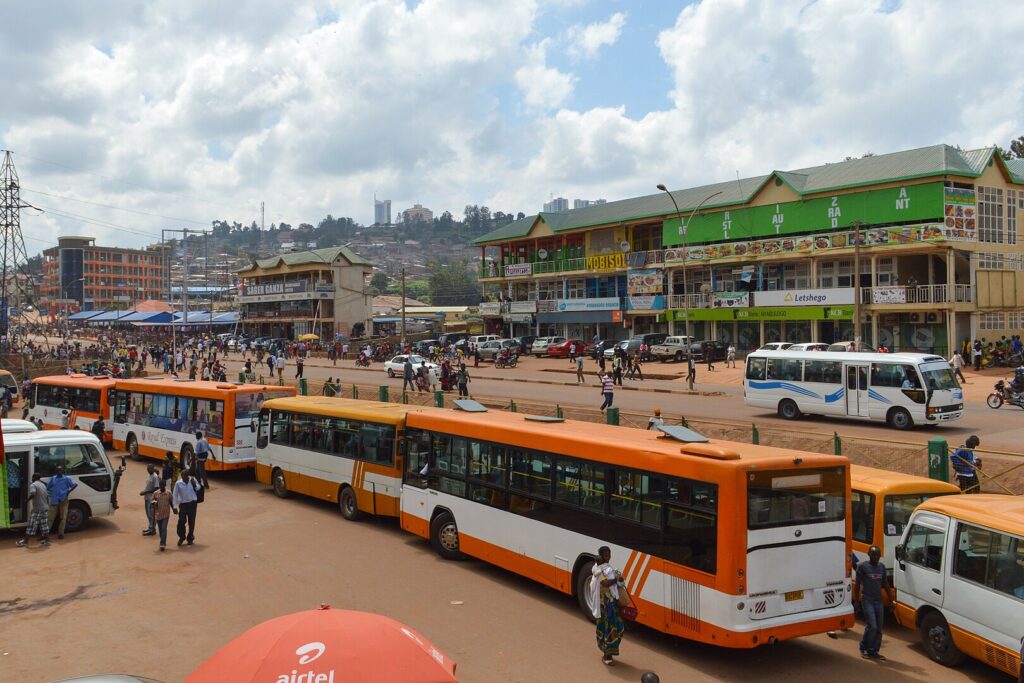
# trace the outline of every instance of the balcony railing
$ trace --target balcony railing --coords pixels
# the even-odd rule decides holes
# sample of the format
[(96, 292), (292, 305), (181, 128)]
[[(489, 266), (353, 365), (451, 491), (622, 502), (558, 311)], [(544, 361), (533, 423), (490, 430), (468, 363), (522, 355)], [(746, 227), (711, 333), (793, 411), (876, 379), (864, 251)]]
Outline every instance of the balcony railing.
[(698, 308), (711, 308), (711, 295), (703, 293), (693, 293), (685, 295), (669, 295), (669, 309)]
[(972, 303), (974, 299), (974, 289), (972, 285), (962, 284), (947, 285), (942, 283), (935, 285), (893, 286), (867, 287), (861, 289), (861, 302), (865, 304), (929, 304)]

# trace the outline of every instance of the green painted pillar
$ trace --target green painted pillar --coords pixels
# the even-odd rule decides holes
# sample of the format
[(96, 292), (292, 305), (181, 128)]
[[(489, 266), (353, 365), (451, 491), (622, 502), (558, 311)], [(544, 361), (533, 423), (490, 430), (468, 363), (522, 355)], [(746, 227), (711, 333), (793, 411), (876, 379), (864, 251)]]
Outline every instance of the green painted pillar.
[(440, 390), (435, 390), (434, 395), (434, 402), (436, 407), (440, 408), (444, 408), (444, 392)]
[(752, 445), (759, 445), (759, 433), (756, 424), (752, 424)]
[(379, 385), (378, 400), (382, 402), (389, 402), (389, 387), (386, 385)]
[(299, 383), (299, 394), (303, 396), (308, 395), (308, 386), (306, 378), (300, 378)]
[(402, 398), (401, 400), (402, 404), (408, 404), (409, 402), (408, 394), (407, 390), (403, 387), (402, 394)]
[(353, 383), (352, 390), (352, 397), (353, 399), (357, 399), (359, 398), (358, 393), (358, 386), (354, 384)]
[(560, 419), (564, 417), (563, 412), (563, 411), (560, 405), (556, 404), (556, 417)]
[(948, 443), (942, 438), (936, 437), (929, 440), (928, 445), (928, 476), (933, 479), (945, 482), (949, 482), (949, 470)]
[(510, 404), (509, 408), (510, 412), (514, 413), (517, 412), (517, 407), (514, 401), (515, 400), (510, 400)]
[(835, 431), (833, 436), (834, 450), (834, 455), (842, 455), (842, 444), (841, 439)]
[(607, 424), (612, 425), (618, 426), (620, 424), (619, 415), (619, 408), (613, 406), (606, 409), (606, 420)]
[(239, 371), (238, 376), (238, 380), (241, 384), (245, 382), (245, 375), (244, 371)]

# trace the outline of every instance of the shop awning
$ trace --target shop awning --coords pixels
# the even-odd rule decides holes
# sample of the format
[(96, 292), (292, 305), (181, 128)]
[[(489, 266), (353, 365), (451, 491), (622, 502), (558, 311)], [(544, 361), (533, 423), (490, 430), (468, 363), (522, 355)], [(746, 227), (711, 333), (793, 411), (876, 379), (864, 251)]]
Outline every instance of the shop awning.
[(104, 311), (95, 316), (88, 319), (89, 323), (98, 322), (111, 322), (118, 321), (122, 318), (125, 317), (131, 313), (131, 311), (114, 310), (112, 311)]
[(90, 310), (88, 311), (83, 311), (69, 315), (67, 318), (70, 321), (82, 321), (87, 320), (104, 312), (99, 310)]
[(147, 324), (154, 324), (170, 322), (172, 318), (172, 314), (168, 312), (154, 311), (148, 312), (133, 312), (124, 317), (120, 318), (118, 322), (140, 323)]

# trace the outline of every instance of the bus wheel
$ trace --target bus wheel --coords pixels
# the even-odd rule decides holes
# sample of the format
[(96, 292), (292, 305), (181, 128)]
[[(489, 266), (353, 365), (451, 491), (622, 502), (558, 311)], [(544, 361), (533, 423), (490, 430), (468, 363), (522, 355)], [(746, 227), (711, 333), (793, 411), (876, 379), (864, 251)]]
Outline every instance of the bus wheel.
[(462, 559), (462, 555), (460, 551), (459, 534), (454, 517), (448, 512), (443, 512), (435, 517), (431, 525), (431, 542), (434, 548), (441, 557), (448, 560)]
[(913, 419), (907, 410), (903, 408), (895, 408), (888, 414), (888, 422), (891, 427), (901, 430), (907, 430), (913, 428)]
[(790, 421), (797, 419), (802, 415), (796, 403), (790, 399), (785, 399), (779, 403), (778, 410), (779, 416)]
[(594, 600), (590, 590), (590, 582), (594, 565), (594, 561), (587, 561), (580, 567), (576, 576), (575, 585), (577, 598), (579, 606), (585, 617), (592, 622), (596, 621), (593, 614), (594, 609), (598, 606), (593, 604)]
[(181, 449), (180, 458), (182, 468), (194, 474), (194, 450), (191, 444), (184, 444)]
[(930, 612), (921, 620), (920, 631), (923, 648), (931, 659), (945, 666), (955, 667), (964, 661), (964, 654), (958, 649), (953, 641), (947, 622), (938, 612)]
[(136, 461), (140, 460), (139, 447), (137, 437), (133, 434), (129, 434), (126, 440), (126, 448), (132, 460)]
[(342, 515), (346, 520), (355, 521), (359, 519), (362, 515), (358, 507), (357, 497), (353, 489), (349, 486), (343, 486), (339, 496), (339, 508)]
[(271, 482), (274, 493), (281, 498), (286, 498), (290, 495), (286, 485), (285, 477), (281, 469), (275, 468), (272, 473)]
[(65, 528), (66, 532), (75, 532), (84, 528), (89, 518), (89, 514), (88, 509), (85, 504), (79, 501), (71, 501), (68, 506), (67, 517)]

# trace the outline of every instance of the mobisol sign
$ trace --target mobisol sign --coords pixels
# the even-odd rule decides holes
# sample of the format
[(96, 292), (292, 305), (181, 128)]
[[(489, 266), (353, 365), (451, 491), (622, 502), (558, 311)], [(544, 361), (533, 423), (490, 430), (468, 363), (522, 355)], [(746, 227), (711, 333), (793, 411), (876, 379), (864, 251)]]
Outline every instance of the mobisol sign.
[(754, 293), (754, 306), (812, 306), (835, 305), (852, 305), (854, 301), (854, 288), (836, 288), (834, 289), (806, 289), (771, 291), (759, 291)]

